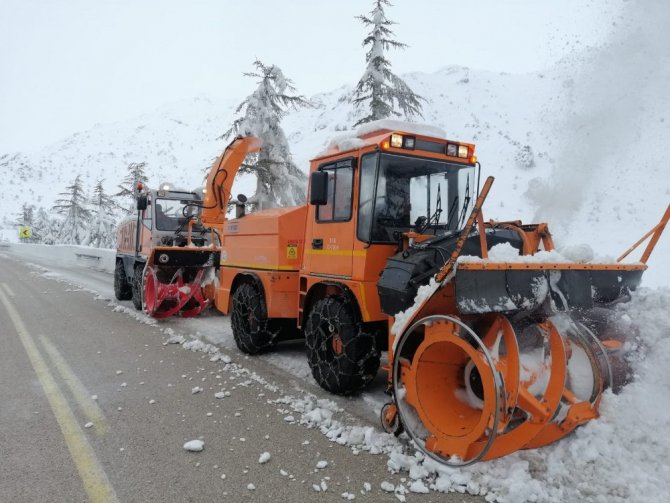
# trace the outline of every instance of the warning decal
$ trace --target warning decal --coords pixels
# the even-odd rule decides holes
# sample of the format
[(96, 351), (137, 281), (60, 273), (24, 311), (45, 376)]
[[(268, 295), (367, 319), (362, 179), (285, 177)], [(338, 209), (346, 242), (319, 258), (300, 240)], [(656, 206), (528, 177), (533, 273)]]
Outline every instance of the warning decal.
[(298, 258), (298, 244), (296, 243), (288, 243), (287, 248), (287, 259), (293, 260)]

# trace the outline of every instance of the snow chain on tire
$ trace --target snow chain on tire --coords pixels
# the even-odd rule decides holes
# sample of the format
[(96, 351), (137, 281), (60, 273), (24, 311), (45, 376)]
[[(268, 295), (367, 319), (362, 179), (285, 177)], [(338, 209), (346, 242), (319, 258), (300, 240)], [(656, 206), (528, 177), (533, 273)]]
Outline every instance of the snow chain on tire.
[(366, 332), (358, 318), (354, 304), (348, 298), (341, 296), (331, 296), (317, 301), (312, 307), (305, 325), (305, 337), (308, 360), (314, 378), (321, 387), (336, 394), (348, 395), (360, 390), (369, 384), (377, 374), (380, 362), (380, 354), (376, 346), (376, 339), (374, 335)]
[(271, 348), (276, 344), (281, 328), (277, 323), (267, 317), (267, 309), (263, 295), (253, 284), (243, 283), (234, 291), (232, 303), (231, 323), (235, 342), (239, 349), (248, 354), (257, 354)]
[(143, 278), (144, 264), (135, 266), (132, 284), (132, 300), (133, 304), (136, 309), (141, 311), (143, 308), (143, 302), (142, 298), (143, 292)]
[(126, 278), (125, 269), (122, 261), (117, 260), (114, 275), (114, 288), (115, 296), (117, 300), (130, 300), (132, 297), (132, 287), (128, 282)]

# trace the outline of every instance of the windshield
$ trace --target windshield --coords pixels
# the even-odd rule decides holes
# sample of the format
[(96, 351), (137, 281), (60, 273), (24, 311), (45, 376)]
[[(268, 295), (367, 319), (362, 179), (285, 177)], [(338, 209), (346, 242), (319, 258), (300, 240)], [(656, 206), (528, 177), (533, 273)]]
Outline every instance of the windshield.
[(357, 238), (366, 242), (396, 242), (394, 231), (406, 232), (411, 229), (424, 233), (437, 234), (460, 229), (469, 215), (476, 196), (475, 172), (474, 167), (452, 164), (447, 162), (392, 154), (374, 154), (363, 157), (361, 164), (361, 176)]
[(155, 203), (156, 229), (166, 231), (174, 231), (180, 228), (185, 229), (189, 216), (196, 216), (198, 213), (198, 207), (192, 205), (194, 201), (193, 200), (157, 198)]

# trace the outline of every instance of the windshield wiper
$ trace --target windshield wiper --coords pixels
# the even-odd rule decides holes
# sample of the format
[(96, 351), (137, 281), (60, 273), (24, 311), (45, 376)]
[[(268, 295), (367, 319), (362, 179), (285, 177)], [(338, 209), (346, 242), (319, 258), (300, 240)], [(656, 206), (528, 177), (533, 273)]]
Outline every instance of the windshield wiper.
[(418, 232), (421, 234), (433, 225), (434, 233), (435, 235), (437, 232), (437, 228), (442, 211), (443, 212), (442, 208), (441, 193), (441, 185), (438, 183), (437, 197), (436, 202), (436, 208), (435, 212), (431, 215)]
[(459, 212), (455, 211), (458, 203), (459, 197), (460, 196), (456, 195), (453, 200), (451, 205), (448, 211), (448, 214), (447, 229), (451, 229), (451, 226), (453, 218)]
[(466, 183), (464, 198), (464, 203), (461, 209), (460, 217), (458, 223), (459, 223), (458, 227), (461, 228), (465, 222), (466, 217), (468, 216), (468, 212), (467, 212), (469, 204), (471, 200), (470, 191), (470, 176), (468, 175)]

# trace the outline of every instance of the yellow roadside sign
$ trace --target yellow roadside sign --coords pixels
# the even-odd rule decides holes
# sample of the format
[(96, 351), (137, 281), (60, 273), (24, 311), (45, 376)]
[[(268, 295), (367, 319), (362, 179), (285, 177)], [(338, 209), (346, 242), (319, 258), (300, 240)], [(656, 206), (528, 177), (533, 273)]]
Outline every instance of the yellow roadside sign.
[(31, 236), (31, 229), (27, 227), (20, 227), (19, 232), (19, 237), (23, 239), (26, 238), (30, 238)]

